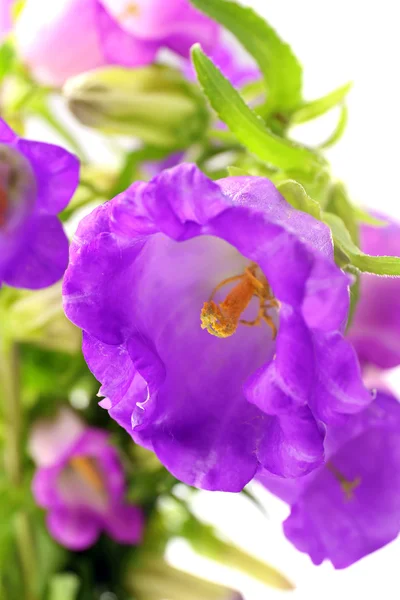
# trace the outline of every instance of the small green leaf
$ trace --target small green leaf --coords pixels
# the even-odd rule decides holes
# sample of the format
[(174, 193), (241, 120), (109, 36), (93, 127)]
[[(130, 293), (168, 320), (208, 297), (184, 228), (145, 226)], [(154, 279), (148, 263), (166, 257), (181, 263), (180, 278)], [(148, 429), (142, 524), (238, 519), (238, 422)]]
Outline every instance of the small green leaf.
[(298, 124), (306, 122), (324, 114), (336, 106), (343, 103), (345, 98), (352, 87), (352, 83), (350, 82), (333, 91), (323, 97), (316, 100), (304, 103), (291, 115), (291, 124)]
[(302, 146), (276, 136), (269, 131), (262, 120), (247, 106), (239, 94), (212, 62), (202, 51), (199, 45), (195, 45), (192, 50), (192, 57), (199, 81), (212, 106), (219, 116), (236, 136), (239, 141), (260, 159), (283, 170), (297, 169), (302, 172), (314, 172), (320, 169), (325, 164), (322, 158), (316, 153)]
[(63, 574), (58, 574), (52, 577), (49, 584), (49, 594), (48, 596), (49, 600), (76, 600), (80, 585), (79, 577), (72, 573), (61, 573)]
[(379, 275), (396, 276), (400, 276), (400, 257), (386, 256), (371, 256), (363, 253), (356, 245), (351, 238), (350, 234), (341, 218), (331, 213), (325, 212), (323, 215), (323, 220), (331, 229), (335, 245), (342, 253), (348, 257), (352, 265), (361, 271)]
[(293, 180), (288, 180), (277, 184), (277, 188), (287, 201), (290, 204), (296, 209), (307, 213), (319, 220), (321, 219), (321, 209), (319, 204), (308, 195), (303, 187), (297, 182)]
[(290, 112), (302, 101), (302, 67), (289, 45), (283, 42), (272, 27), (252, 9), (227, 0), (190, 0), (194, 6), (222, 25), (234, 35), (254, 58), (264, 76), (268, 93), (267, 104), (270, 114), (275, 111)]
[(327, 212), (332, 213), (340, 217), (349, 233), (353, 242), (359, 247), (359, 235), (358, 226), (353, 206), (349, 199), (345, 188), (342, 183), (338, 182), (332, 186), (328, 203), (326, 207)]
[(344, 104), (341, 108), (339, 119), (337, 125), (330, 137), (318, 146), (319, 149), (325, 149), (331, 147), (339, 141), (343, 135), (347, 125), (348, 117), (348, 112), (347, 108)]

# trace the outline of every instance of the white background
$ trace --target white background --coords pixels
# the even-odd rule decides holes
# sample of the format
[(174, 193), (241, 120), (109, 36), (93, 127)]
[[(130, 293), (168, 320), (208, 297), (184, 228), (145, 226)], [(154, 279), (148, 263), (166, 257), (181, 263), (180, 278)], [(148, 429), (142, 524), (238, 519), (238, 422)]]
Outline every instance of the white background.
[[(400, 47), (398, 4), (396, 0), (369, 1), (365, 0), (247, 0), (246, 4), (256, 8), (294, 49), (304, 65), (306, 98), (311, 100), (350, 80), (355, 82), (349, 97), (349, 125), (344, 137), (327, 155), (335, 175), (346, 182), (355, 201), (400, 217), (400, 196), (398, 188), (400, 121), (399, 67)], [(241, 544), (249, 551), (280, 568), (296, 585), (295, 593), (279, 592), (260, 586), (195, 557), (180, 541), (170, 547), (170, 558), (174, 563), (204, 576), (217, 577), (226, 584), (239, 585), (245, 594), (246, 600), (289, 598), (296, 600), (331, 600), (357, 598), (380, 598), (384, 600), (400, 600), (400, 539), (344, 571), (334, 571), (330, 564), (314, 567), (308, 557), (297, 552), (283, 537), (279, 524), (289, 512), (286, 506), (262, 490), (258, 490), (269, 514), (268, 521), (245, 498), (227, 494), (201, 492), (195, 504), (199, 515), (218, 526), (232, 539)], [(337, 115), (332, 115), (313, 126), (304, 139), (317, 142), (328, 137)]]

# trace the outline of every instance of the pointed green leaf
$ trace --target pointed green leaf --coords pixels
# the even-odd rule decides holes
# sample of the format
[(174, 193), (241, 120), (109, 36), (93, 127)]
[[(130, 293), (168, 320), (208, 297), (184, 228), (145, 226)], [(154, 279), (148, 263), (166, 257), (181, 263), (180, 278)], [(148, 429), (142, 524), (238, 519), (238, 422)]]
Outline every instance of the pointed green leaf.
[(277, 188), (287, 201), (290, 204), (296, 209), (307, 213), (320, 220), (321, 218), (321, 209), (319, 204), (308, 195), (303, 187), (297, 182), (293, 180), (288, 180), (277, 184)]
[(306, 122), (324, 114), (336, 106), (343, 103), (352, 86), (352, 82), (350, 82), (333, 91), (323, 97), (313, 101), (307, 102), (300, 106), (291, 116), (291, 124), (298, 124)]
[(318, 146), (318, 149), (325, 149), (330, 147), (337, 143), (340, 140), (344, 133), (347, 125), (348, 117), (348, 112), (347, 108), (344, 104), (341, 108), (339, 119), (335, 129), (326, 141), (322, 143)]
[(227, 0), (190, 0), (194, 6), (222, 25), (234, 35), (254, 58), (258, 64), (264, 76), (268, 93), (267, 103), (270, 113), (275, 111), (290, 112), (302, 101), (302, 67), (289, 45), (283, 42), (271, 26), (261, 17), (251, 9)]
[(331, 229), (335, 245), (344, 255), (347, 255), (352, 265), (361, 271), (379, 275), (396, 276), (400, 276), (400, 257), (386, 256), (371, 256), (363, 253), (352, 240), (350, 234), (342, 220), (338, 216), (331, 213), (325, 212), (323, 215), (323, 220)]
[(219, 116), (228, 126), (240, 142), (260, 159), (283, 170), (297, 169), (304, 172), (314, 172), (324, 165), (323, 159), (317, 154), (302, 146), (276, 136), (269, 131), (263, 122), (245, 103), (239, 94), (212, 62), (202, 51), (198, 44), (192, 48), (192, 57), (199, 81), (212, 106)]

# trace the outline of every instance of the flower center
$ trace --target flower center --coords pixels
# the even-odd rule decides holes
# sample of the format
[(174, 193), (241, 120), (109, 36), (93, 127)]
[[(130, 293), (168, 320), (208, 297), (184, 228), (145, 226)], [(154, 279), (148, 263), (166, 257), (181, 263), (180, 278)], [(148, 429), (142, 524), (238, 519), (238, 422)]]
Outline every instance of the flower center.
[[(208, 302), (204, 303), (200, 316), (202, 329), (206, 329), (210, 334), (222, 338), (229, 337), (235, 333), (239, 324), (250, 326), (260, 325), (262, 321), (266, 322), (271, 329), (275, 340), (277, 332), (276, 326), (268, 312), (270, 308), (279, 308), (279, 304), (273, 295), (267, 280), (257, 265), (253, 262), (242, 274), (228, 278), (219, 283), (213, 291)], [(241, 320), (241, 315), (248, 306), (253, 297), (257, 297), (259, 301), (259, 308), (256, 318), (251, 321)], [(224, 301), (218, 304), (213, 299), (217, 291), (226, 285), (235, 281), (239, 282), (227, 295)]]
[(91, 487), (96, 491), (101, 492), (105, 492), (104, 486), (104, 482), (100, 472), (94, 460), (84, 456), (74, 456), (70, 459), (69, 463), (73, 470)]
[(35, 193), (36, 185), (35, 178), (30, 165), (25, 157), (12, 147), (0, 143), (0, 230), (13, 225), (20, 215), (30, 211), (35, 199)]
[(354, 498), (354, 490), (359, 486), (361, 482), (361, 478), (357, 477), (352, 480), (347, 479), (331, 462), (327, 462), (326, 465), (327, 469), (331, 472), (337, 481), (339, 482), (346, 499), (348, 502)]
[(128, 19), (132, 17), (137, 16), (140, 14), (139, 6), (136, 3), (132, 2), (127, 5), (123, 11), (118, 17), (118, 22), (123, 22)]
[(5, 225), (6, 220), (6, 216), (8, 205), (8, 195), (6, 190), (1, 186), (0, 187), (0, 227), (4, 225)]

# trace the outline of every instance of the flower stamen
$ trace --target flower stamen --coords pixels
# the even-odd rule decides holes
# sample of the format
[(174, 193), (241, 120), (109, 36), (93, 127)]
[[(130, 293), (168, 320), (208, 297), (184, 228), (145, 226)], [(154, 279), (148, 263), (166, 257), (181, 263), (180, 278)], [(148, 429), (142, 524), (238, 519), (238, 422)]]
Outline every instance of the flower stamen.
[(123, 12), (118, 17), (118, 22), (122, 22), (131, 17), (138, 16), (140, 13), (139, 7), (136, 3), (132, 2), (126, 6), (126, 7)]
[(74, 471), (78, 473), (82, 478), (85, 481), (94, 489), (99, 492), (104, 492), (104, 482), (100, 472), (94, 460), (84, 456), (74, 456), (69, 461), (70, 465)]
[[(211, 334), (223, 338), (233, 335), (236, 331), (239, 324), (250, 326), (259, 326), (264, 320), (272, 330), (274, 340), (277, 334), (277, 328), (272, 318), (267, 311), (272, 308), (279, 308), (279, 303), (275, 298), (265, 277), (258, 279), (257, 274), (259, 267), (255, 264), (251, 264), (242, 274), (228, 278), (219, 283), (213, 291), (208, 302), (204, 303), (200, 316), (202, 329), (206, 329)], [(257, 297), (259, 301), (259, 310), (256, 318), (251, 321), (239, 319), (253, 297)], [(238, 281), (237, 285), (228, 293), (224, 301), (219, 304), (213, 300), (217, 291), (226, 285)]]
[(349, 501), (354, 499), (354, 490), (360, 485), (361, 481), (361, 477), (357, 477), (352, 480), (347, 479), (331, 462), (327, 462), (326, 465), (327, 469), (332, 473), (335, 478), (340, 484), (346, 500)]

